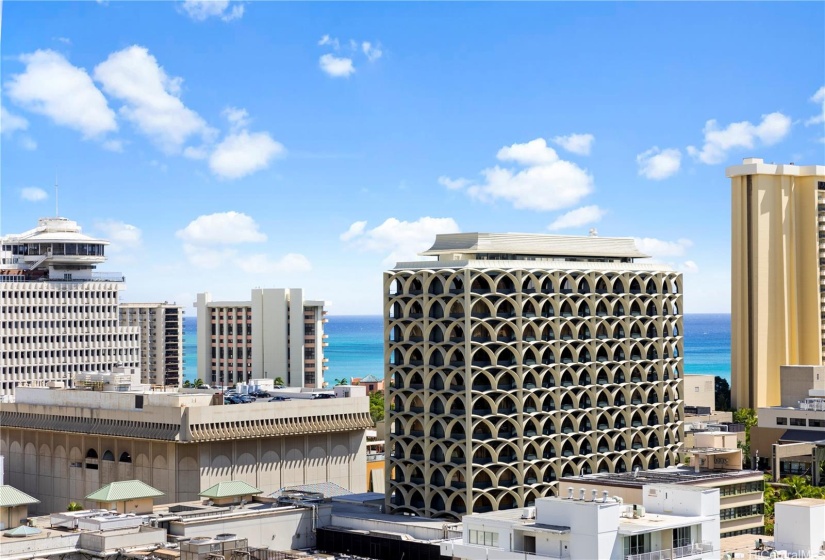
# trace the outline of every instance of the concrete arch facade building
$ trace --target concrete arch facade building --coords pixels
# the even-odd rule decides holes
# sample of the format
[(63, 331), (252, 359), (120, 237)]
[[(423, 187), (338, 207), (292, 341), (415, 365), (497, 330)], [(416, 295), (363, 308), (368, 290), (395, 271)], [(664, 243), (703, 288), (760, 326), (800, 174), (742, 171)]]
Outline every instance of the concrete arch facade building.
[(642, 256), (631, 240), (531, 235), (456, 234), (438, 236), (434, 248), (422, 254), (439, 256), (436, 262), (401, 263), (384, 275), (386, 372), (388, 385), (387, 416), (392, 427), (387, 462), (387, 508), (393, 511), (443, 517), (530, 505), (538, 498), (555, 494), (561, 476), (662, 467), (676, 463), (682, 435), (682, 275), (661, 266), (632, 262)]

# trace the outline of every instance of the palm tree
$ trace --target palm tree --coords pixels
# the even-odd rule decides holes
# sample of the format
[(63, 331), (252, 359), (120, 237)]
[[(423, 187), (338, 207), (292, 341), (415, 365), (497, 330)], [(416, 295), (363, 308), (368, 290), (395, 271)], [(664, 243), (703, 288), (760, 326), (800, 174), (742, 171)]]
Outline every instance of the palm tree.
[(84, 509), (82, 505), (77, 502), (73, 501), (69, 503), (67, 507), (67, 511), (71, 512), (76, 511), (80, 511)]
[(194, 388), (201, 388), (204, 384), (203, 380), (199, 378), (200, 379), (196, 379), (193, 385)]
[(192, 382), (191, 384), (190, 380), (185, 380), (183, 384), (183, 387), (186, 388), (191, 388), (192, 386)]
[(335, 384), (336, 386), (347, 385), (349, 381), (347, 378), (341, 378), (335, 380)]
[(278, 376), (273, 381), (274, 385), (278, 385), (282, 386), (286, 384), (285, 383), (282, 377)]

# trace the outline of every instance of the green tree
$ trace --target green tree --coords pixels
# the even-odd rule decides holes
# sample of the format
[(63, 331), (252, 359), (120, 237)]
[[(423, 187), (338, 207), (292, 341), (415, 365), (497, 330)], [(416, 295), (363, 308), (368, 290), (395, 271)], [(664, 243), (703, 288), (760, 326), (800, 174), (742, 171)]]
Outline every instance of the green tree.
[(80, 511), (84, 509), (83, 505), (77, 502), (73, 501), (69, 503), (67, 507), (67, 511), (71, 512), (76, 511)]
[(183, 384), (183, 387), (186, 388), (191, 388), (192, 386), (192, 382), (191, 384), (190, 380), (185, 380)]
[(374, 423), (378, 423), (384, 419), (384, 408), (385, 404), (383, 392), (378, 391), (370, 395), (370, 414)]
[(346, 377), (338, 379), (335, 380), (335, 385), (337, 386), (346, 385), (350, 382), (349, 381)]
[(279, 376), (274, 379), (274, 385), (278, 385), (283, 386), (285, 385), (284, 379), (281, 377)]
[(751, 460), (750, 435), (751, 428), (757, 424), (757, 416), (755, 410), (746, 408), (742, 408), (734, 411), (732, 416), (735, 423), (742, 423), (745, 427), (745, 440), (744, 444), (740, 443), (740, 447), (743, 451), (745, 465), (750, 467)]
[(193, 386), (195, 388), (201, 388), (204, 384), (203, 380), (199, 378), (194, 381)]
[(728, 381), (720, 376), (715, 376), (715, 409), (721, 411), (728, 411), (731, 407), (731, 389)]

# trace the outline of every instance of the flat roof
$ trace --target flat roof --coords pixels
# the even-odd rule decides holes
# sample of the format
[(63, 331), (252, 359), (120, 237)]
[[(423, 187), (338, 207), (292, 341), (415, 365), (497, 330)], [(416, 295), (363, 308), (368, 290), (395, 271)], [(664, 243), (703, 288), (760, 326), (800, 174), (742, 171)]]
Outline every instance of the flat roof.
[(733, 166), (726, 168), (726, 176), (730, 178), (738, 176), (750, 175), (805, 176), (818, 176), (825, 177), (825, 165), (807, 165), (799, 166), (792, 164), (766, 164), (762, 158), (744, 158), (742, 164)]
[(645, 485), (654, 483), (669, 484), (698, 484), (715, 481), (724, 482), (728, 481), (733, 482), (740, 478), (748, 478), (756, 476), (763, 477), (762, 471), (748, 470), (724, 471), (705, 471), (695, 472), (692, 467), (670, 467), (666, 468), (635, 472), (614, 473), (599, 473), (569, 477), (563, 477), (560, 481), (560, 489), (564, 482), (615, 486), (633, 488), (640, 488)]
[(777, 502), (777, 504), (782, 504), (784, 508), (784, 506), (788, 506), (808, 508), (825, 507), (825, 499), (807, 498), (799, 498), (799, 499)]
[(646, 513), (643, 517), (635, 518), (620, 518), (618, 532), (621, 535), (631, 535), (692, 525), (713, 519), (707, 516), (678, 516), (662, 514), (656, 514)]
[(650, 256), (639, 251), (633, 238), (616, 238), (592, 236), (573, 236), (542, 234), (508, 233), (489, 233), (475, 232), (471, 233), (438, 234), (432, 247), (419, 255), (426, 256), (433, 256), (456, 253), (506, 253), (526, 255), (605, 257), (623, 258), (645, 258)]
[(648, 262), (603, 262), (591, 260), (566, 260), (560, 258), (541, 258), (526, 260), (496, 260), (482, 259), (411, 261), (398, 262), (392, 269), (423, 269), (428, 270), (468, 268), (487, 269), (549, 270), (580, 271), (585, 272), (589, 271), (644, 272), (671, 272), (675, 270), (670, 266), (665, 264)]

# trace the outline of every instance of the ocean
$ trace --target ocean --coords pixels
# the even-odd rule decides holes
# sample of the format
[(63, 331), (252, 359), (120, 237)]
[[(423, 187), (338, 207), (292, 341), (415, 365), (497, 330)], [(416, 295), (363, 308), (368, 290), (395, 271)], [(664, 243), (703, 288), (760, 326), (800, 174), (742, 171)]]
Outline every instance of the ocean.
[[(329, 336), (329, 345), (325, 353), (329, 360), (325, 380), (332, 385), (339, 378), (361, 377), (371, 374), (383, 378), (383, 321), (381, 316), (340, 316), (330, 315), (325, 331)], [(684, 345), (685, 373), (719, 375), (730, 381), (730, 314), (689, 314), (684, 316)], [(196, 318), (187, 316), (184, 320), (184, 379), (194, 380), (197, 376), (196, 333)]]

